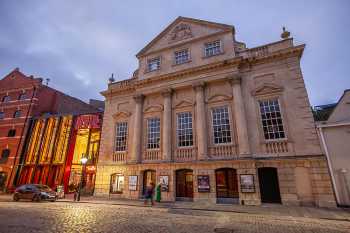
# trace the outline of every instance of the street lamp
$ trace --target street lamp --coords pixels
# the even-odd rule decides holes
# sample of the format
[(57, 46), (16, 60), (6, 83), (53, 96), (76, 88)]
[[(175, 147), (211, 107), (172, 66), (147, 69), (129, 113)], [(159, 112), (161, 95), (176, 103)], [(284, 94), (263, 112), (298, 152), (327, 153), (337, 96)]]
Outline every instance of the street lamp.
[(77, 201), (80, 201), (80, 197), (81, 193), (82, 185), (84, 179), (85, 171), (86, 164), (88, 160), (88, 158), (86, 158), (84, 154), (83, 154), (81, 159), (80, 159), (82, 166), (82, 174), (80, 178), (79, 188), (78, 190), (78, 194)]

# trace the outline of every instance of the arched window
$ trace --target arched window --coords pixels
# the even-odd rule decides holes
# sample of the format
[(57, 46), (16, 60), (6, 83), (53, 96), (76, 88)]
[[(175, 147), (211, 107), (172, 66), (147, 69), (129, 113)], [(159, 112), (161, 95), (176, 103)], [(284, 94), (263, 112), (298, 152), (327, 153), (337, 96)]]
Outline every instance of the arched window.
[(2, 102), (9, 102), (11, 100), (10, 96), (7, 95), (3, 97)]
[(2, 163), (6, 163), (6, 160), (7, 162), (9, 155), (10, 157), (10, 151), (9, 149), (6, 149), (2, 150), (2, 151), (0, 159), (0, 164)]
[(20, 100), (24, 100), (28, 98), (27, 97), (26, 93), (22, 93), (20, 94), (18, 99)]
[(14, 112), (13, 118), (17, 118), (21, 117), (21, 112), (22, 111), (18, 110)]
[(110, 193), (114, 193), (119, 194), (123, 193), (124, 187), (124, 175), (120, 174), (112, 174), (111, 177), (110, 189)]
[(10, 129), (8, 132), (8, 137), (14, 137), (16, 134), (16, 130), (14, 129)]

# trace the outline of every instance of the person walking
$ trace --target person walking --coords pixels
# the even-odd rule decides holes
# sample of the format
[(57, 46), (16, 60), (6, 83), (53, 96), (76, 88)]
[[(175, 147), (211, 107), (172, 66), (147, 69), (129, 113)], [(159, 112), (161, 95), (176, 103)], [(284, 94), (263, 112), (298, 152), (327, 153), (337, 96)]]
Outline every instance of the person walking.
[(153, 198), (155, 186), (153, 182), (152, 182), (146, 187), (145, 198), (144, 204), (147, 205), (149, 199), (151, 202), (151, 206), (155, 205), (154, 204)]

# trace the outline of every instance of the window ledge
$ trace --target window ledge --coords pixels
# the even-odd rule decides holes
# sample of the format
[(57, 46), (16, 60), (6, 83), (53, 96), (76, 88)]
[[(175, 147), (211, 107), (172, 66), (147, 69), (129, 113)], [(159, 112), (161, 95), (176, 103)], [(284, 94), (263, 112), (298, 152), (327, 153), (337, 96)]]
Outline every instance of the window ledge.
[(222, 51), (221, 52), (216, 54), (205, 56), (207, 55), (202, 56), (202, 59), (205, 59), (217, 56), (222, 55), (226, 52)]
[(192, 62), (191, 58), (190, 60), (184, 61), (186, 62), (175, 64), (177, 63), (173, 63), (172, 66), (173, 67), (179, 66), (185, 64)]

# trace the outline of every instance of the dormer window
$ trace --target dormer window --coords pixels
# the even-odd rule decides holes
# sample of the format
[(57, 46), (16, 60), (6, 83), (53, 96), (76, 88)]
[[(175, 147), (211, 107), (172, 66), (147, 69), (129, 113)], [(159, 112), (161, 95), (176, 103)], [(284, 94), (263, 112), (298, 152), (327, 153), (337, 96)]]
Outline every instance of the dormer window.
[(175, 52), (175, 64), (181, 64), (185, 63), (189, 61), (189, 53), (188, 49), (184, 49), (186, 50), (183, 50)]
[(160, 57), (156, 57), (158, 58), (155, 58), (148, 60), (148, 70), (149, 72), (157, 70), (161, 69), (160, 68)]
[(9, 102), (11, 99), (9, 95), (7, 95), (3, 97), (2, 102)]
[(205, 44), (205, 56), (207, 57), (217, 55), (221, 53), (222, 52), (221, 47), (221, 41), (219, 40), (211, 42)]

